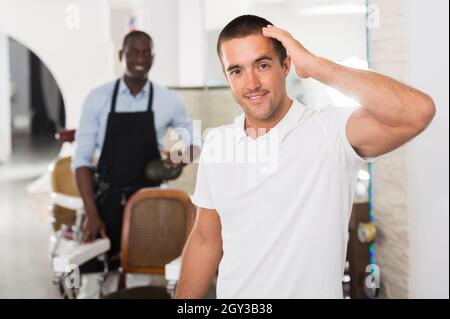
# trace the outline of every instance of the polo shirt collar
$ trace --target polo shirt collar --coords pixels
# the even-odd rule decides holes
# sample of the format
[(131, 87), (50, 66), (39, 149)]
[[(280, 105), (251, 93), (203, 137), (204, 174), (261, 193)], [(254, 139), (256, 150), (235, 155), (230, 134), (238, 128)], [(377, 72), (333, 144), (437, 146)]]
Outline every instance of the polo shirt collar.
[[(262, 136), (258, 137), (258, 139), (267, 138), (270, 133), (275, 129), (278, 129), (279, 139), (280, 143), (295, 129), (302, 118), (304, 113), (307, 107), (301, 103), (297, 100), (293, 98), (293, 102), (289, 110), (279, 123), (266, 134)], [(234, 119), (234, 124), (236, 128), (235, 132), (239, 142), (245, 139), (251, 137), (248, 137), (245, 131), (245, 113), (243, 113)]]

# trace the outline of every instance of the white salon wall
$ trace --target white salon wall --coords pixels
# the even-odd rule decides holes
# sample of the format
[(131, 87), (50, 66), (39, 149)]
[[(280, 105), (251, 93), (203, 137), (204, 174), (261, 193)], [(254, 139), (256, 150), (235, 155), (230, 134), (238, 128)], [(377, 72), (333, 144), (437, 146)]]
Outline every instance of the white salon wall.
[[(66, 108), (67, 127), (71, 128), (77, 125), (82, 103), (88, 91), (94, 87), (106, 81), (110, 80), (113, 75), (113, 57), (112, 44), (109, 27), (109, 4), (107, 0), (92, 1), (88, 0), (44, 0), (40, 1), (24, 0), (1, 0), (0, 5), (0, 31), (22, 43), (36, 54), (49, 69), (61, 89)], [(77, 28), (77, 9), (79, 13), (79, 24)]]
[(408, 153), (408, 170), (410, 178), (408, 179), (410, 228), (411, 275), (410, 280), (410, 298), (449, 298), (449, 2), (445, 0), (426, 1), (422, 0), (407, 0), (406, 7), (409, 15), (407, 23), (409, 50), (408, 75), (410, 84), (423, 90), (433, 97), (437, 108), (436, 117), (424, 133), (409, 144)]

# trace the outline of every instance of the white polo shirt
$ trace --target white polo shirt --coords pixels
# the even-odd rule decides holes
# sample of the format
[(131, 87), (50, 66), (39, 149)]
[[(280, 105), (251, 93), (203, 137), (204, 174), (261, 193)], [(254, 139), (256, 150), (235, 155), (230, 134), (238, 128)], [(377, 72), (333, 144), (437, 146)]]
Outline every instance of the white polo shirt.
[(245, 114), (236, 118), (234, 123), (212, 130), (207, 136), (202, 150), (195, 191), (192, 200), (199, 207), (217, 210), (222, 224), (223, 255), (219, 267), (217, 298), (342, 298), (342, 277), (344, 269), (348, 236), (348, 226), (358, 172), (365, 160), (358, 156), (346, 138), (345, 129), (347, 121), (354, 108), (339, 108), (330, 106), (319, 109), (309, 108), (294, 100), (290, 109), (283, 119), (268, 133), (253, 140), (244, 131)]

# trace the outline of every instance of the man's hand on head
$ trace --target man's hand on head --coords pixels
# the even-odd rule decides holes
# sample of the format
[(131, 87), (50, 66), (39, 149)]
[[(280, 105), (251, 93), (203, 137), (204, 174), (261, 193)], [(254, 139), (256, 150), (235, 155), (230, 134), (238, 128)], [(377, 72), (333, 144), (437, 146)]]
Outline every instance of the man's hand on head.
[(291, 58), (296, 70), (297, 75), (301, 78), (305, 79), (310, 77), (309, 69), (314, 62), (317, 57), (303, 47), (301, 43), (294, 38), (290, 33), (280, 28), (270, 25), (261, 29), (264, 36), (268, 37), (273, 38), (281, 42), (288, 52)]

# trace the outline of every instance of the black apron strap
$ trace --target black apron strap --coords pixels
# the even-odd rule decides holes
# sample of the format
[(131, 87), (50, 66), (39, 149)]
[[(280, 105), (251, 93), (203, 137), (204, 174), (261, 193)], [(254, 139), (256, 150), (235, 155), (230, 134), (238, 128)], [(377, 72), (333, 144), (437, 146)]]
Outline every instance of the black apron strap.
[(115, 109), (117, 97), (119, 87), (120, 83), (120, 79), (118, 79), (115, 84), (113, 93), (112, 98), (110, 112), (115, 113)]
[(152, 82), (149, 81), (149, 95), (148, 100), (147, 111), (152, 111), (153, 99), (153, 86)]

